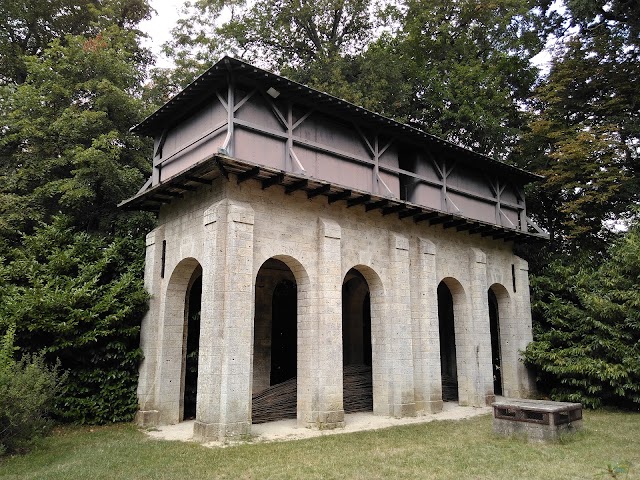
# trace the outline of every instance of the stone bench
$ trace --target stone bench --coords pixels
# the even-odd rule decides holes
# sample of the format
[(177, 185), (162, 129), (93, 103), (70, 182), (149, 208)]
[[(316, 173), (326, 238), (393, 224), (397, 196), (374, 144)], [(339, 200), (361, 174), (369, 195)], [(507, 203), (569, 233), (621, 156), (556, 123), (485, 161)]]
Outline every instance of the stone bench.
[(574, 432), (582, 428), (582, 405), (578, 403), (558, 402), (542, 400), (532, 400), (503, 398), (493, 403), (493, 428), (495, 433), (506, 436), (519, 435), (526, 435), (530, 440), (539, 441), (557, 440), (561, 434)]

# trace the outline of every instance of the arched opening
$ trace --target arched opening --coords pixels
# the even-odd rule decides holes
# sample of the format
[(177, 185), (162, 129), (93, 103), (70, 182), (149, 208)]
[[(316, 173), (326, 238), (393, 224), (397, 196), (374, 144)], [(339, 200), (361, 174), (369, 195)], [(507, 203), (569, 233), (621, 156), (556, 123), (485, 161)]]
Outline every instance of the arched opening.
[(345, 413), (350, 413), (373, 410), (372, 361), (371, 322), (371, 297), (368, 283), (363, 275), (353, 267), (344, 278), (342, 289), (342, 326), (343, 348), (343, 403)]
[(439, 329), (441, 364), (442, 391), (443, 401), (458, 401), (459, 397), (456, 346), (454, 304), (452, 292), (443, 280), (437, 287)]
[(491, 339), (491, 348), (493, 375), (494, 395), (503, 395), (502, 361), (500, 338), (499, 304), (498, 299), (492, 287), (488, 291), (488, 300), (490, 327)]
[(256, 277), (253, 371), (252, 398), (252, 423), (262, 423), (287, 418), (296, 418), (297, 396), (297, 333), (298, 287), (293, 271), (282, 261), (272, 257), (262, 265)]
[(202, 294), (202, 270), (199, 266), (194, 272), (190, 280), (186, 295), (185, 308), (185, 327), (183, 347), (183, 356), (184, 360), (183, 365), (183, 420), (195, 419), (196, 415), (197, 383), (198, 373), (198, 355), (199, 349), (200, 327), (201, 300)]
[(277, 283), (274, 290), (272, 300), (272, 339), (270, 384), (274, 385), (290, 379), (296, 376), (297, 360), (296, 332), (297, 328), (297, 288), (295, 280), (284, 278)]
[(161, 348), (159, 369), (160, 393), (160, 424), (174, 424), (195, 416), (195, 393), (197, 389), (197, 363), (202, 283), (202, 268), (195, 258), (185, 258), (176, 265), (164, 289), (163, 319), (161, 337)]

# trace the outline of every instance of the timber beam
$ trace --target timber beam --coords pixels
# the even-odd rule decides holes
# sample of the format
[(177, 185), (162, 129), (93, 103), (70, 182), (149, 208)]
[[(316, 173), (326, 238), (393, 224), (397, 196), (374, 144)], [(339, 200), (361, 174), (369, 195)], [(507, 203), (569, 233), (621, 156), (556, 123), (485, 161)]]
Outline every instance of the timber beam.
[(365, 211), (369, 212), (370, 211), (381, 208), (385, 207), (389, 202), (387, 199), (381, 199), (383, 200), (376, 201), (365, 205)]
[(317, 196), (328, 193), (331, 189), (331, 185), (330, 184), (326, 184), (319, 187), (313, 189), (307, 192), (307, 196), (309, 200)]
[(351, 195), (352, 194), (351, 190), (343, 190), (343, 191), (335, 193), (328, 195), (328, 202), (329, 204), (334, 203), (338, 201), (348, 199)]
[(262, 188), (263, 190), (277, 184), (281, 184), (284, 180), (285, 176), (283, 173), (276, 173), (276, 174), (262, 181)]
[(444, 224), (455, 218), (451, 215), (443, 215), (445, 216), (439, 216), (428, 220), (431, 225)]
[(406, 206), (402, 204), (396, 204), (398, 205), (389, 206), (382, 209), (382, 213), (384, 216), (401, 211), (402, 210), (406, 209)]
[(347, 207), (350, 208), (367, 202), (371, 200), (371, 195), (367, 194), (366, 194), (359, 197), (353, 199), (349, 199), (347, 202)]
[(285, 192), (286, 194), (290, 194), (298, 190), (305, 188), (308, 184), (308, 180), (307, 179), (303, 179), (301, 180), (295, 181), (295, 182), (289, 185), (285, 186)]
[(398, 214), (398, 219), (403, 219), (409, 217), (414, 216), (420, 213), (422, 211), (416, 208), (409, 208), (409, 209), (402, 211), (401, 210)]
[(240, 184), (245, 181), (253, 178), (259, 175), (260, 173), (260, 168), (256, 166), (250, 169), (240, 173), (237, 176), (237, 184)]

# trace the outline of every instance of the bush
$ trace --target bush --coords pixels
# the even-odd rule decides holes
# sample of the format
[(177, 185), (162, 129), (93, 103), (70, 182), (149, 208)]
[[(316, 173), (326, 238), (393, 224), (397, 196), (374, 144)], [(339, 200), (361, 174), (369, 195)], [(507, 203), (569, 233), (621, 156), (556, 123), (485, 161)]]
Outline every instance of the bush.
[(532, 277), (534, 328), (534, 340), (524, 352), (524, 360), (539, 371), (539, 386), (556, 400), (576, 401), (593, 408), (606, 404), (640, 410), (640, 225), (635, 225), (611, 247), (605, 256), (580, 258), (576, 256), (551, 262), (541, 274)]
[(13, 342), (15, 327), (11, 326), (5, 334), (0, 345), (0, 456), (4, 453), (11, 453), (26, 447), (37, 437), (45, 433), (50, 423), (47, 416), (64, 377), (59, 375), (57, 366), (49, 368), (45, 363), (42, 355), (24, 355), (20, 361), (14, 360), (13, 356), (15, 348)]
[(32, 234), (23, 238), (22, 245), (9, 251), (5, 261), (0, 262), (0, 298), (0, 332), (10, 324), (15, 325), (15, 344), (24, 352), (34, 353), (41, 352), (50, 364), (58, 360), (68, 376), (55, 403), (52, 413), (58, 421), (96, 424), (131, 420), (137, 409), (136, 389), (141, 352), (139, 348), (140, 322), (147, 308), (147, 294), (144, 289), (142, 277), (144, 254), (144, 240), (127, 237), (112, 239), (103, 235), (76, 231), (60, 218), (51, 225), (43, 225)]

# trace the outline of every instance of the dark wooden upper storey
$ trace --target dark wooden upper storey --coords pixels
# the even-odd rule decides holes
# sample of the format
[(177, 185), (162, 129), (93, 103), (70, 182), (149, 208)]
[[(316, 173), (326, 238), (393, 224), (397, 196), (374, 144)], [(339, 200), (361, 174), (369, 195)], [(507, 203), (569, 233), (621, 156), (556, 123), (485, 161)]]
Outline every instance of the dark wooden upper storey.
[(344, 200), (348, 206), (364, 204), (367, 211), (380, 209), (383, 214), (396, 213), (402, 218), (412, 217), (417, 221), (425, 220), (509, 239), (546, 236), (527, 218), (523, 186), (540, 177), (456, 145), (230, 57), (224, 57), (161, 108), (131, 130), (137, 133), (154, 137), (153, 175), (137, 195), (123, 203), (124, 208), (156, 210), (181, 194), (221, 175), (235, 174), (238, 182), (253, 178), (262, 182), (263, 189), (280, 183), (288, 194), (297, 189), (305, 189), (309, 197), (324, 195), (331, 201)]

